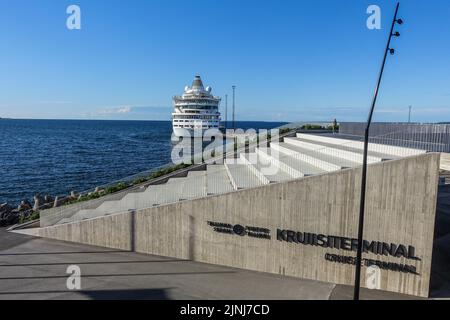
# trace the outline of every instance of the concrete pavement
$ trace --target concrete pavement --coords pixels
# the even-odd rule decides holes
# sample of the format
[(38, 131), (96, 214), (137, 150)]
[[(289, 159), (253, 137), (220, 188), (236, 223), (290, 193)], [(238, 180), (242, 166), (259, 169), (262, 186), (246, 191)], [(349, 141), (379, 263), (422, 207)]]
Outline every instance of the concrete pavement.
[[(0, 228), (0, 299), (26, 300), (31, 299), (187, 299), (219, 299), (223, 300), (270, 299), (278, 300), (329, 299), (351, 299), (352, 288), (316, 281), (299, 279), (205, 264), (195, 262), (147, 255), (38, 238), (7, 232)], [(81, 291), (71, 291), (67, 289), (66, 282), (69, 275), (66, 271), (69, 265), (78, 265), (81, 269)], [(362, 297), (372, 299), (402, 299), (410, 297), (389, 293), (363, 290)]]

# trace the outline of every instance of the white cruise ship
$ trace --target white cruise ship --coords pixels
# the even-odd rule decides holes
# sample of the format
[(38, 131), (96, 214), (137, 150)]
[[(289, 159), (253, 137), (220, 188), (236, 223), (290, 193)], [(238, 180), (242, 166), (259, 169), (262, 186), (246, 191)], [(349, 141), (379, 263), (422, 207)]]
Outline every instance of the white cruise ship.
[(203, 83), (200, 76), (196, 76), (191, 87), (186, 86), (182, 96), (177, 96), (173, 97), (174, 109), (172, 116), (173, 131), (176, 136), (194, 136), (194, 130), (200, 132), (204, 133), (206, 130), (213, 129), (219, 130), (219, 128), (221, 117), (219, 110), (219, 105), (222, 98), (211, 95), (212, 88), (208, 87), (204, 88)]

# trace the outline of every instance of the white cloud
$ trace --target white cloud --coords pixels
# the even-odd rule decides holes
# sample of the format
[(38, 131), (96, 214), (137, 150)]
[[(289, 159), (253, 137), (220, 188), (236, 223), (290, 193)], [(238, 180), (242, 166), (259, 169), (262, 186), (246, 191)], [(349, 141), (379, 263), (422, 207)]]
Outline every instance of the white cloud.
[(126, 107), (121, 108), (117, 110), (117, 113), (122, 114), (130, 113), (131, 112), (131, 108), (130, 106), (126, 106)]
[(80, 115), (84, 118), (93, 119), (104, 119), (137, 120), (170, 120), (170, 117), (172, 109), (171, 107), (145, 106), (141, 105), (121, 105), (123, 106), (98, 107), (90, 111), (85, 112)]
[(132, 111), (132, 107), (130, 106), (121, 106), (123, 107), (119, 107), (105, 108), (101, 109), (96, 112), (97, 115), (106, 115), (123, 114), (127, 114), (131, 112)]
[(72, 101), (58, 100), (48, 100), (46, 101), (39, 101), (34, 104), (39, 105), (62, 105), (73, 104), (73, 102)]
[(376, 113), (393, 114), (404, 113), (409, 111), (406, 109), (378, 109), (380, 110), (375, 110)]

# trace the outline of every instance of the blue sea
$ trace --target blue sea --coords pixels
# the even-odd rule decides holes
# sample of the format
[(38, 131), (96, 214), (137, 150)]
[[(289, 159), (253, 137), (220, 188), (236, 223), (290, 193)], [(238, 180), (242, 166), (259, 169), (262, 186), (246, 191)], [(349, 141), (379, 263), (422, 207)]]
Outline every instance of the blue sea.
[[(32, 201), (34, 194), (64, 195), (73, 190), (78, 192), (87, 190), (148, 170), (170, 163), (172, 146), (171, 137), (172, 130), (170, 121), (94, 121), (72, 120), (20, 120), (0, 119), (0, 203), (8, 202), (15, 205), (25, 199)], [(243, 129), (269, 129), (279, 127), (285, 123), (276, 122), (237, 122), (237, 127)]]

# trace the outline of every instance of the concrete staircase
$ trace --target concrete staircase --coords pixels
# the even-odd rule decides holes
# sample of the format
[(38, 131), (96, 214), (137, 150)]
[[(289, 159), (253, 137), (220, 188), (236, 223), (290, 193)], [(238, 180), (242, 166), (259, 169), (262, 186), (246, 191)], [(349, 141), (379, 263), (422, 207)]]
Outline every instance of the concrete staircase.
[[(344, 169), (358, 166), (362, 164), (363, 143), (359, 141), (340, 139), (332, 136), (322, 135), (299, 134), (292, 138), (285, 138), (283, 142), (270, 144), (270, 147), (256, 148), (255, 152), (247, 154), (241, 154), (237, 159), (227, 160), (221, 165), (208, 165), (204, 171), (190, 171), (185, 178), (170, 178), (165, 184), (155, 185), (128, 193), (120, 199), (100, 201), (94, 208), (80, 210), (71, 216), (58, 221), (57, 224), (69, 223), (118, 213), (164, 205), (181, 201), (186, 201), (271, 184)], [(370, 144), (369, 151), (369, 163), (373, 163), (426, 153), (422, 150), (376, 144)]]

